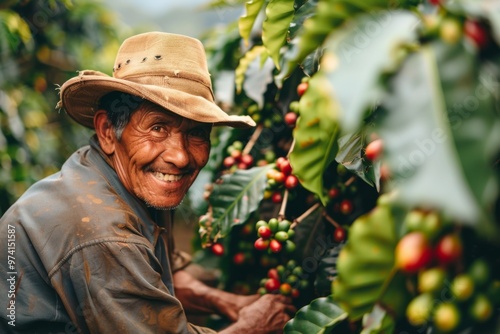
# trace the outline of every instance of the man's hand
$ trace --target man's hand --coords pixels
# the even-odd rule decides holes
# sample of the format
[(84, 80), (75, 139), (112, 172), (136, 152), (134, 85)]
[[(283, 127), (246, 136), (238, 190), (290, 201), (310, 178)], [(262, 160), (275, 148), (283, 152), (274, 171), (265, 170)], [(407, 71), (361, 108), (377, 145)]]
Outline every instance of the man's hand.
[(234, 322), (238, 320), (240, 311), (245, 307), (253, 303), (258, 300), (260, 296), (256, 294), (247, 296), (243, 295), (229, 294), (224, 294), (225, 299), (219, 290), (220, 298), (215, 298), (215, 302), (218, 312), (216, 313), (226, 316), (230, 321)]
[(195, 278), (189, 273), (183, 270), (179, 270), (173, 275), (174, 279), (174, 284), (176, 296), (181, 302), (186, 311), (196, 314), (198, 313), (205, 314), (216, 314), (224, 316), (233, 322), (238, 320), (239, 312), (246, 306), (251, 304), (259, 299), (259, 295), (252, 295), (248, 296), (238, 295), (210, 287), (204, 284)]
[(244, 333), (253, 333), (257, 334), (272, 333), (282, 333), (286, 323), (296, 311), (295, 307), (291, 303), (291, 299), (281, 295), (272, 295), (268, 294), (261, 297), (253, 303), (244, 307), (240, 310), (237, 322), (221, 332), (221, 334)]

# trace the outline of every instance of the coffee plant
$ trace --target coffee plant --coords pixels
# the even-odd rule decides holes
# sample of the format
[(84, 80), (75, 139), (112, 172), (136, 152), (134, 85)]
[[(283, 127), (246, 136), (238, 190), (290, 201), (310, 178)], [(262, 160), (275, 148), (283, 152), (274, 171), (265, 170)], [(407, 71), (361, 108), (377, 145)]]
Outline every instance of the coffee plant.
[[(205, 171), (211, 175), (205, 191), (199, 226), (200, 249), (197, 258), (217, 257), (224, 289), (240, 293), (278, 293), (291, 296), (299, 310), (283, 329), (285, 333), (494, 333), (500, 332), (499, 180), (500, 142), (500, 2), (488, 0), (423, 1), (415, 0), (251, 0), (244, 3), (244, 13), (236, 23), (210, 31), (204, 38), (219, 104), (230, 113), (250, 115), (258, 125), (252, 130), (214, 128), (212, 155)], [(235, 4), (221, 0), (211, 3), (214, 9)]]

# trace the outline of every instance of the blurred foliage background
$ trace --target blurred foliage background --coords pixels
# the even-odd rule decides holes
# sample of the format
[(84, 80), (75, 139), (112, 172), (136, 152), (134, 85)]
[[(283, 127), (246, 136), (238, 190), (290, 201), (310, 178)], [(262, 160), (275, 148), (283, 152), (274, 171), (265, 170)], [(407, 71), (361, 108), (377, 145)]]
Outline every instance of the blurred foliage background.
[(8, 1), (0, 5), (0, 182), (0, 214), (4, 212), (33, 182), (58, 170), (65, 159), (78, 147), (88, 142), (88, 131), (71, 121), (55, 108), (58, 98), (57, 87), (75, 74), (77, 69), (92, 68), (106, 72), (113, 64), (116, 48), (119, 46), (115, 19), (102, 5), (94, 1), (81, 1), (76, 5), (69, 1), (57, 1)]

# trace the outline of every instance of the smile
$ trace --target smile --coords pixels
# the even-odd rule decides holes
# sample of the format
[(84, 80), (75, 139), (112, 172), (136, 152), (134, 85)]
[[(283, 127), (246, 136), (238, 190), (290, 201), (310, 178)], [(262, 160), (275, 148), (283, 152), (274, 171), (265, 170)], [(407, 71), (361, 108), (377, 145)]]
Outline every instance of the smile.
[(165, 174), (158, 172), (154, 172), (153, 175), (159, 180), (168, 182), (172, 182), (179, 181), (182, 177), (182, 175)]

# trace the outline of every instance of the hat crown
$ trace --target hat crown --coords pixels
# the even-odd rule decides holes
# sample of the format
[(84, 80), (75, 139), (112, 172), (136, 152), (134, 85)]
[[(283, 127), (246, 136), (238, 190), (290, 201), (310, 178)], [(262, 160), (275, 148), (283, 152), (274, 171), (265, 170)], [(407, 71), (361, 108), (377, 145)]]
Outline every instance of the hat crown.
[(124, 79), (133, 80), (133, 77), (138, 77), (153, 76), (179, 77), (197, 81), (207, 86), (211, 89), (211, 82), (203, 46), (199, 40), (186, 36), (168, 33), (158, 32), (150, 32), (137, 35), (129, 38), (124, 41), (118, 51), (113, 69), (113, 77)]

